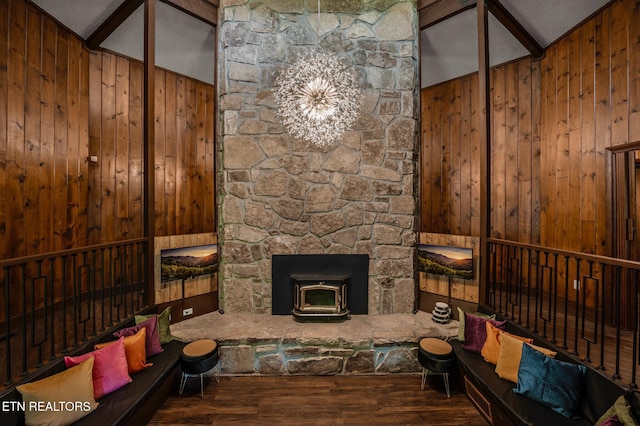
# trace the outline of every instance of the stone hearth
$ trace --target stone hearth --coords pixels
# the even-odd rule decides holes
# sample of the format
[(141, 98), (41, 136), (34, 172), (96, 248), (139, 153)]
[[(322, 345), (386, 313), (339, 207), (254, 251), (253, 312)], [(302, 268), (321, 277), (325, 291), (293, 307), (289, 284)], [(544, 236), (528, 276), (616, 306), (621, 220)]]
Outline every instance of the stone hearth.
[(417, 358), (417, 343), (423, 337), (451, 337), (457, 335), (458, 321), (442, 325), (433, 322), (429, 313), (377, 315), (354, 315), (351, 320), (340, 323), (297, 323), (292, 316), (268, 316), (263, 314), (214, 312), (180, 322), (171, 326), (173, 337), (186, 341), (208, 338), (216, 340), (220, 346), (220, 366), (222, 374), (279, 375), (297, 374), (318, 375), (363, 374), (407, 374), (420, 372), (420, 367)]

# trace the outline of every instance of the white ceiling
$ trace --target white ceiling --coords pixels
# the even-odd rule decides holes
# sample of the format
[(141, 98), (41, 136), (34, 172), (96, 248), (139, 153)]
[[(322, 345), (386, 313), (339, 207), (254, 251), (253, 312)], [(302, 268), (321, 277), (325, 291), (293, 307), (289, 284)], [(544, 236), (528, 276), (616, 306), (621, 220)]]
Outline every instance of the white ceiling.
[[(215, 44), (215, 28), (159, 1), (157, 5), (156, 40), (156, 65), (209, 83), (214, 84)], [(421, 31), (421, 76), (422, 88), (478, 71), (477, 48), (477, 21), (475, 8)], [(606, 4), (610, 0), (500, 0), (503, 5), (542, 46), (546, 47)], [(31, 0), (78, 35), (86, 39), (116, 10), (123, 0)], [(141, 7), (102, 43), (101, 47), (141, 60), (143, 56), (143, 9)], [(489, 25), (490, 63), (496, 65), (528, 55), (528, 51), (491, 15)]]

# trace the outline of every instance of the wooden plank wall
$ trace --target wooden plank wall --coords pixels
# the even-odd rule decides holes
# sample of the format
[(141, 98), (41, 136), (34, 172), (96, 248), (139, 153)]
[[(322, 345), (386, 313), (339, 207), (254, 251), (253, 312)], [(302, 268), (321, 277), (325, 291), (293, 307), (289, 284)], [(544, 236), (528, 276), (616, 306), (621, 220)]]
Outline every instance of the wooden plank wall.
[(541, 243), (546, 246), (607, 255), (606, 241), (608, 230), (606, 215), (610, 207), (606, 205), (605, 156), (607, 147), (640, 140), (639, 104), (640, 100), (640, 9), (634, 0), (619, 0), (551, 47), (541, 65), (542, 106), (541, 179)]
[[(91, 52), (85, 49), (81, 40), (34, 7), (21, 0), (0, 1), (0, 260), (143, 236), (142, 63), (106, 52)], [(214, 232), (216, 221), (214, 172), (214, 89), (211, 85), (159, 69), (156, 74), (156, 180), (156, 236)]]
[(81, 41), (22, 0), (7, 0), (0, 3), (0, 259), (10, 258), (86, 245), (88, 222), (87, 194), (88, 162), (88, 53), (83, 47)]
[[(142, 64), (107, 52), (91, 54), (90, 68), (91, 90), (90, 127), (91, 155), (96, 155), (102, 160), (91, 167), (95, 169), (91, 177), (91, 241), (96, 243), (143, 236), (142, 199), (143, 195), (142, 122)], [(215, 231), (214, 164), (214, 90), (212, 86), (158, 68), (156, 72), (155, 123), (156, 151), (156, 236), (162, 236)]]
[[(480, 237), (480, 165), (478, 127), (478, 75), (474, 74), (422, 89), (421, 232)], [(538, 234), (537, 220), (539, 205), (539, 148), (540, 138), (539, 115), (540, 91), (539, 64), (527, 58), (492, 69), (490, 77), (491, 84), (492, 132), (493, 144), (491, 154), (493, 168), (491, 197), (492, 215), (492, 236), (528, 242), (537, 242)]]
[[(606, 177), (605, 157), (607, 147), (640, 140), (640, 9), (634, 0), (619, 0), (548, 48), (545, 58), (540, 63), (524, 59), (491, 70), (492, 136), (491, 235), (495, 237), (596, 254), (607, 254), (606, 241), (607, 232)], [(479, 236), (479, 164), (477, 140), (477, 75), (472, 75), (422, 89), (421, 232)]]

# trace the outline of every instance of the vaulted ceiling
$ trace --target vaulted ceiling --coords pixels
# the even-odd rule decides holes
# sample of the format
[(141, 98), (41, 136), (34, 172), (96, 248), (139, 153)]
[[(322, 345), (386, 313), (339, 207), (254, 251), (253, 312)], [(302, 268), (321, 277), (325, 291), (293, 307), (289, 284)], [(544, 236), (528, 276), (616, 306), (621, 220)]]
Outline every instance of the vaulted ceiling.
[[(422, 87), (428, 87), (435, 84), (478, 71), (478, 38), (477, 11), (475, 7), (476, 0), (419, 0), (421, 29), (421, 77)], [(610, 0), (498, 0), (489, 0), (489, 31), (490, 66), (508, 62), (529, 55), (529, 50), (495, 17), (501, 13), (490, 4), (502, 5), (505, 10), (538, 45), (544, 49), (610, 2)], [(459, 10), (463, 11), (442, 20), (437, 20)]]
[[(209, 83), (214, 84), (216, 42), (214, 22), (210, 22), (217, 11), (217, 0), (213, 3), (206, 0), (165, 0), (158, 2), (156, 9), (156, 65), (163, 68)], [(83, 39), (90, 40), (94, 35), (99, 36), (101, 24), (110, 22), (110, 18), (121, 8), (135, 6), (132, 11), (124, 11), (129, 16), (99, 43), (99, 47), (140, 60), (143, 59), (144, 14), (142, 0), (31, 0), (37, 5)]]
[[(421, 34), (421, 79), (423, 88), (473, 72), (478, 71), (476, 0), (418, 0)], [(513, 25), (504, 26), (504, 14), (524, 33), (528, 35), (533, 43), (544, 49), (611, 1), (609, 0), (491, 0), (489, 28), (490, 63), (495, 66), (530, 54), (530, 50), (512, 34)], [(157, 5), (156, 40), (156, 65), (213, 84), (215, 77), (216, 32), (215, 28), (218, 0), (161, 0)], [(84, 40), (99, 40), (98, 46), (131, 57), (143, 60), (143, 0), (31, 0)], [(127, 7), (131, 9), (120, 24), (111, 28), (118, 11)]]

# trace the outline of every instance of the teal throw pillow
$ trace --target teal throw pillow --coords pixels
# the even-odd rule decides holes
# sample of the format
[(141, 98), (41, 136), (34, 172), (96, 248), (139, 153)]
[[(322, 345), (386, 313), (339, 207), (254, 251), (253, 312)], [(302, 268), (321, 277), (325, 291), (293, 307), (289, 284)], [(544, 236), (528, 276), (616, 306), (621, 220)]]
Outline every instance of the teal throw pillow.
[(568, 418), (577, 418), (584, 387), (585, 366), (570, 363), (551, 358), (526, 345), (522, 347), (522, 356), (518, 372), (518, 378), (517, 387), (512, 391), (544, 405)]

